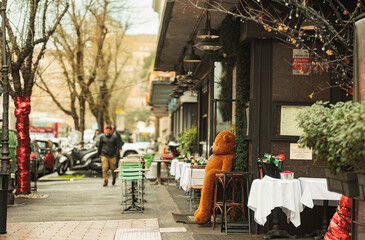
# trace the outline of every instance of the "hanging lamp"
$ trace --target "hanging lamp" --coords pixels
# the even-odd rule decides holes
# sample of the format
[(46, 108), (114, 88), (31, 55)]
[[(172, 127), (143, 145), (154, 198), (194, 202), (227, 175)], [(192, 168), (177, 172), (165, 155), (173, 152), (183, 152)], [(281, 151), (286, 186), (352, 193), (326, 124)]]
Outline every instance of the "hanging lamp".
[(211, 25), (210, 22), (211, 18), (210, 13), (211, 12), (207, 11), (206, 18), (205, 28), (204, 29), (200, 29), (197, 34), (196, 38), (202, 39), (209, 38), (214, 39), (219, 38), (219, 35), (217, 30), (211, 29)]
[(187, 51), (183, 60), (185, 62), (190, 63), (194, 63), (201, 62), (201, 60), (199, 56), (194, 53), (193, 47), (193, 43), (191, 42), (188, 43)]
[(202, 51), (208, 52), (212, 52), (221, 49), (223, 47), (218, 41), (218, 39), (206, 38), (203, 39), (203, 40), (198, 43), (194, 45), (194, 47)]

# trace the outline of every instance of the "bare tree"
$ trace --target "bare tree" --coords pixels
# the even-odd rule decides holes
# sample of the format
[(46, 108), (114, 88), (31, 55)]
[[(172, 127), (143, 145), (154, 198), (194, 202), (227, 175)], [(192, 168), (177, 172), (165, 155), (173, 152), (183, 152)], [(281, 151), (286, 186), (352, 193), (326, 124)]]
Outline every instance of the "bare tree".
[[(123, 26), (121, 26), (115, 22), (118, 26), (114, 26), (115, 31), (109, 35), (109, 36), (106, 40), (105, 47), (101, 54), (100, 64), (98, 70), (98, 82), (94, 86), (94, 91), (89, 93), (87, 99), (92, 113), (97, 120), (99, 126), (99, 130), (103, 129), (104, 122), (108, 124), (111, 124), (113, 120), (113, 105), (111, 105), (111, 99), (116, 90), (121, 88), (127, 84), (128, 80), (122, 77), (123, 70), (129, 59), (129, 53), (124, 49), (122, 45), (126, 30), (128, 27), (128, 22)], [(118, 98), (121, 102), (124, 95), (118, 94)]]
[(63, 76), (67, 84), (67, 90), (70, 94), (70, 106), (66, 107), (56, 96), (52, 88), (43, 78), (41, 72), (39, 75), (40, 82), (37, 84), (39, 88), (46, 92), (63, 112), (73, 118), (75, 129), (79, 130), (83, 132), (85, 128), (85, 116), (87, 103), (89, 103), (90, 109), (97, 120), (101, 111), (106, 112), (101, 116), (108, 116), (108, 111), (109, 101), (111, 94), (108, 89), (114, 87), (121, 74), (124, 63), (119, 62), (121, 45), (125, 33), (125, 29), (121, 27), (119, 23), (111, 18), (111, 13), (116, 9), (122, 10), (124, 6), (121, 2), (116, 2), (105, 0), (91, 0), (81, 5), (72, 0), (70, 9), (67, 15), (70, 25), (60, 28), (54, 38), (54, 44), (56, 49), (54, 56), (62, 68)]
[(56, 50), (54, 54), (60, 65), (70, 94), (70, 104), (69, 108), (65, 107), (56, 97), (47, 82), (43, 79), (42, 74), (38, 74), (40, 82), (37, 86), (49, 94), (52, 99), (56, 104), (65, 114), (70, 115), (73, 119), (75, 129), (84, 132), (85, 126), (85, 122), (86, 100), (91, 84), (95, 81), (97, 73), (97, 69), (100, 63), (100, 54), (102, 50), (107, 31), (104, 24), (107, 12), (108, 1), (104, 1), (99, 16), (101, 23), (95, 27), (100, 28), (99, 35), (97, 36), (98, 42), (98, 47), (95, 54), (90, 60), (93, 64), (88, 70), (85, 63), (86, 59), (85, 56), (87, 49), (87, 45), (90, 40), (89, 32), (91, 29), (89, 26), (92, 16), (91, 12), (97, 11), (96, 2), (91, 0), (79, 7), (75, 0), (71, 0), (71, 7), (67, 13), (68, 24), (59, 28), (53, 40)]
[(356, 17), (363, 13), (365, 9), (363, 1), (327, 0), (320, 1), (310, 0), (252, 0), (228, 1), (186, 0), (187, 9), (192, 6), (203, 11), (216, 11), (226, 13), (238, 18), (242, 21), (252, 21), (261, 24), (264, 29), (269, 32), (275, 32), (278, 39), (282, 40), (297, 48), (305, 49), (309, 51), (311, 58), (310, 65), (300, 70), (304, 72), (308, 71), (321, 74), (327, 70), (331, 73), (331, 78), (335, 80), (337, 85), (352, 94), (353, 78), (353, 24)]
[[(60, 25), (63, 18), (69, 6), (67, 1), (58, 0), (58, 1), (41, 0), (15, 1), (9, 2), (5, 0), (6, 5), (11, 6), (5, 19), (9, 42), (10, 57), (9, 61), (10, 79), (10, 94), (14, 100), (16, 109), (15, 113), (17, 121), (18, 140), (19, 144), (17, 151), (18, 173), (18, 181), (17, 194), (24, 194), (30, 193), (30, 148), (29, 125), (30, 103), (35, 76), (38, 67), (47, 47), (49, 40)], [(16, 13), (12, 13), (11, 9), (17, 9)], [(18, 23), (13, 20), (19, 19)]]

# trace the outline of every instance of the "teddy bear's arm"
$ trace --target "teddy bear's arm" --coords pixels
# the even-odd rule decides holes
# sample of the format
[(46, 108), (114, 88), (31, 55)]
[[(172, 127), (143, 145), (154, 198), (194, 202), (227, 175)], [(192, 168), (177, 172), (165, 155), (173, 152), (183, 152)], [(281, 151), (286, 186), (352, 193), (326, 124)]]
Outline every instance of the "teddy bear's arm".
[(235, 155), (233, 154), (228, 154), (230, 155), (225, 155), (223, 161), (223, 163), (221, 171), (223, 172), (228, 171), (232, 171), (233, 169), (233, 164)]

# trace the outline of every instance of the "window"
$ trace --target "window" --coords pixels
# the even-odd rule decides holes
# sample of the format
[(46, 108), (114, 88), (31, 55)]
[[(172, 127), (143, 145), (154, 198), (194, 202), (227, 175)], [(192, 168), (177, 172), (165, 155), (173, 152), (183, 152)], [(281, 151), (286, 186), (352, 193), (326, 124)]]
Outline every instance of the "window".
[(213, 108), (214, 114), (213, 119), (214, 117), (215, 128), (213, 134), (213, 138), (220, 132), (224, 130), (228, 130), (233, 131), (235, 127), (233, 121), (232, 121), (235, 117), (235, 104), (232, 104), (234, 100), (233, 97), (233, 93), (234, 89), (233, 84), (236, 81), (233, 81), (235, 69), (235, 65), (230, 62), (214, 62), (214, 99), (214, 104)]

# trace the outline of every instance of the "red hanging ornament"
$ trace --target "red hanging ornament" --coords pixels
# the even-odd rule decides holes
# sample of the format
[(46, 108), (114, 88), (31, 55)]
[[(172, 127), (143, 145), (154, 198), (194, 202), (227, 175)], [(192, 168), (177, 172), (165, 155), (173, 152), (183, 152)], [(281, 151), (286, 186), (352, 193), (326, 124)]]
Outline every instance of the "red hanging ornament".
[(351, 218), (351, 198), (347, 197), (343, 195), (340, 200), (339, 204), (336, 210), (336, 212), (333, 216), (324, 239), (327, 240), (351, 240), (351, 235), (350, 237), (349, 231), (351, 224), (352, 219)]
[(17, 182), (18, 182), (17, 187), (16, 194), (30, 194), (30, 182), (31, 178), (30, 169), (30, 155), (31, 151), (30, 148), (29, 125), (29, 115), (31, 110), (30, 101), (30, 97), (16, 97), (14, 101), (15, 105), (16, 127), (18, 134), (18, 142), (17, 153), (16, 153), (18, 169)]

